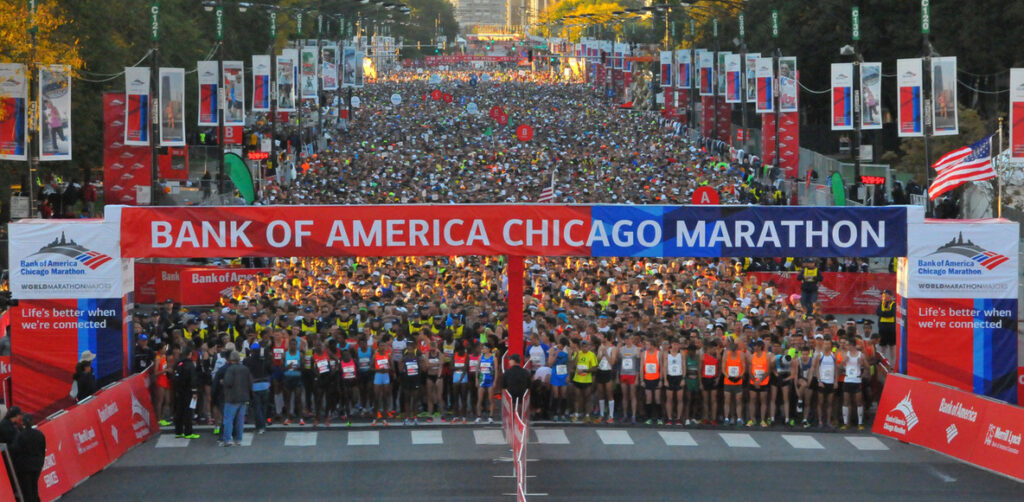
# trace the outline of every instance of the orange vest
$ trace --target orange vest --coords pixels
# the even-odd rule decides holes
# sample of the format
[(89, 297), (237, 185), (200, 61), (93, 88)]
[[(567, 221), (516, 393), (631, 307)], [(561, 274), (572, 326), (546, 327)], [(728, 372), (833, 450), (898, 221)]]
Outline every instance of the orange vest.
[(742, 385), (742, 372), (743, 374), (742, 360), (738, 354), (734, 357), (730, 356), (727, 351), (726, 358), (726, 369), (725, 374), (726, 378), (724, 380), (725, 385)]
[(646, 350), (645, 355), (644, 365), (643, 369), (644, 379), (650, 381), (658, 380), (661, 376), (660, 371), (660, 367), (659, 354), (657, 350), (651, 352)]
[(751, 359), (751, 367), (752, 371), (751, 380), (751, 384), (761, 387), (768, 385), (769, 379), (769, 372), (767, 352), (764, 352), (760, 357), (754, 354)]

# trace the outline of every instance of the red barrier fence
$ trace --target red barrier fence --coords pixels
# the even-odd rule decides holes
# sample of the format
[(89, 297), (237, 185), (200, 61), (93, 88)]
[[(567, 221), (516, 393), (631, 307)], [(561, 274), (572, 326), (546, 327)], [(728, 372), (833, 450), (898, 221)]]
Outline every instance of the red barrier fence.
[(506, 441), (512, 450), (512, 456), (513, 470), (516, 481), (516, 490), (515, 494), (518, 501), (524, 502), (528, 494), (526, 484), (527, 456), (526, 452), (528, 440), (528, 426), (530, 409), (530, 395), (528, 391), (521, 399), (513, 399), (506, 389), (502, 394), (502, 426)]
[[(855, 273), (823, 272), (818, 297), (822, 313), (841, 314), (855, 314), (874, 315), (881, 300), (881, 294), (883, 290), (895, 291), (896, 281), (896, 274), (884, 273)], [(800, 285), (799, 274), (795, 272), (752, 272), (748, 274), (757, 278), (759, 283), (764, 284), (770, 281), (774, 283), (779, 294), (789, 295), (800, 294)]]
[(1024, 482), (1024, 455), (1022, 445), (1024, 430), (1024, 409), (957, 389), (897, 374), (892, 374), (887, 378), (872, 432), (925, 447)]
[(44, 501), (51, 501), (66, 493), (78, 483), (107, 466), (131, 448), (143, 442), (159, 430), (156, 418), (152, 408), (149, 390), (149, 372), (134, 375), (102, 390), (89, 399), (60, 413), (37, 427), (46, 436), (47, 450), (39, 487), (40, 498)]

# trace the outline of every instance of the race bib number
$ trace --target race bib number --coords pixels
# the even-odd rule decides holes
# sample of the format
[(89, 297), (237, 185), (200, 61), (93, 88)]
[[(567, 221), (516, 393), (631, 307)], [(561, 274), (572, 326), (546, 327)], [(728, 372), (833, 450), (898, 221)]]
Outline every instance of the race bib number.
[(476, 372), (478, 367), (479, 367), (479, 361), (470, 360), (469, 364), (469, 368), (470, 372)]
[(728, 367), (728, 376), (731, 378), (738, 378), (740, 374), (740, 368), (733, 366), (732, 367)]
[(577, 373), (581, 375), (586, 375), (588, 371), (589, 367), (587, 365), (583, 364), (578, 364), (577, 367)]
[(428, 359), (429, 364), (434, 365), (438, 365), (440, 362), (441, 361), (437, 358), (432, 358)]
[(704, 371), (703, 373), (705, 377), (714, 377), (716, 374), (716, 367), (713, 365), (704, 365)]
[(821, 368), (821, 380), (826, 383), (831, 383), (834, 378), (834, 368)]
[(460, 370), (464, 369), (465, 367), (465, 363), (463, 362), (456, 362), (454, 365), (454, 367)]
[(861, 368), (857, 365), (850, 365), (846, 367), (846, 378), (859, 378), (861, 374)]
[(538, 355), (532, 355), (530, 358), (531, 363), (535, 366), (539, 366), (542, 364), (543, 360), (542, 356)]
[(556, 365), (555, 370), (556, 375), (566, 375), (567, 373), (567, 365), (563, 364), (558, 364), (560, 365)]
[(408, 376), (414, 376), (418, 375), (418, 363), (411, 361), (406, 363), (406, 368)]
[(321, 374), (327, 373), (329, 370), (329, 360), (318, 360), (316, 363), (317, 371)]
[(359, 358), (358, 362), (359, 368), (364, 369), (369, 369), (370, 365), (370, 359), (368, 358)]
[(343, 367), (343, 378), (346, 379), (354, 379), (355, 377), (355, 368), (350, 366), (346, 366), (348, 367)]
[(626, 358), (622, 360), (622, 369), (628, 371), (632, 371), (634, 368), (634, 362), (632, 358)]
[(283, 359), (284, 358), (285, 350), (282, 348), (274, 348), (273, 351), (274, 359), (275, 361), (279, 361)]
[(487, 375), (491, 373), (491, 363), (487, 362), (482, 362), (480, 365), (480, 369), (481, 373)]
[(645, 366), (645, 372), (649, 374), (656, 373), (657, 373), (657, 365), (654, 363), (646, 363)]
[(376, 365), (376, 369), (381, 370), (386, 369), (388, 364), (386, 359), (378, 359)]
[(681, 364), (677, 363), (673, 363), (668, 366), (668, 371), (670, 375), (674, 376), (678, 376), (682, 375), (682, 368)]
[(762, 380), (764, 377), (765, 370), (755, 370), (754, 374), (755, 378), (755, 380)]
[(610, 362), (606, 359), (602, 359), (599, 364), (599, 369), (602, 371), (607, 371), (611, 370), (611, 366)]

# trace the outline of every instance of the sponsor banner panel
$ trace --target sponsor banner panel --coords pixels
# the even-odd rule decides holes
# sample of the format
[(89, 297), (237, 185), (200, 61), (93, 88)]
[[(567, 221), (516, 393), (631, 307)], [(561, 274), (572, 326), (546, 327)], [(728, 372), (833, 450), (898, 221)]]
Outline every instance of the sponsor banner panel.
[(180, 301), (187, 305), (210, 305), (215, 304), (224, 296), (230, 295), (233, 287), (238, 285), (239, 281), (251, 279), (259, 274), (267, 274), (272, 270), (268, 268), (248, 269), (201, 268), (189, 268), (180, 271)]
[(988, 399), (966, 392), (898, 374), (891, 374), (888, 378), (878, 406), (878, 413), (873, 426), (874, 433), (926, 447), (979, 466), (987, 468), (1019, 480), (1024, 480), (1024, 455), (1022, 451), (1022, 436), (1024, 432), (1024, 409)]
[(1017, 224), (995, 220), (969, 222), (912, 224), (908, 227), (909, 242), (907, 270), (908, 280), (906, 297), (913, 298), (1017, 298), (1018, 247), (1019, 231)]
[(10, 224), (11, 293), (14, 299), (85, 298), (120, 298), (126, 290), (122, 284), (124, 280), (119, 248), (119, 229), (117, 224), (98, 221), (81, 223), (55, 222), (37, 222)]
[(790, 207), (590, 206), (522, 205), (513, 206), (479, 205), (471, 208), (434, 205), (413, 207), (401, 206), (352, 206), (189, 208), (161, 208), (125, 207), (121, 214), (122, 254), (129, 257), (310, 256), (414, 256), (446, 254), (479, 255), (630, 256), (728, 257), (743, 256), (902, 256), (907, 252), (906, 229), (909, 209), (905, 207), (852, 208), (828, 207), (794, 209)]
[[(892, 291), (895, 284), (895, 274), (883, 273), (845, 273), (823, 272), (822, 282), (819, 286), (819, 299), (822, 313), (874, 315), (881, 300), (881, 292), (887, 289)], [(777, 295), (800, 295), (800, 282), (798, 272), (751, 272), (747, 274), (754, 277), (763, 285), (770, 281), (774, 283)]]

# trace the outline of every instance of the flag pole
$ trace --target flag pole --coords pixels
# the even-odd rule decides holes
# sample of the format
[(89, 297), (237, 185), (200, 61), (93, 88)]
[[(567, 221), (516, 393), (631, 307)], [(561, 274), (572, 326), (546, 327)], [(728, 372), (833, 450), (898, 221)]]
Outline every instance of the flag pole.
[[(998, 166), (999, 155), (1001, 155), (1003, 148), (1003, 118), (999, 116), (998, 123), (999, 123), (998, 130), (998, 146), (997, 154), (994, 158), (993, 162)], [(997, 190), (997, 217), (1001, 219), (1002, 205), (1002, 196), (1001, 177), (998, 167), (996, 170)]]

